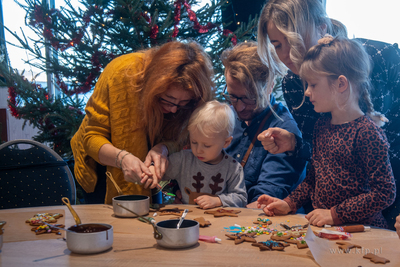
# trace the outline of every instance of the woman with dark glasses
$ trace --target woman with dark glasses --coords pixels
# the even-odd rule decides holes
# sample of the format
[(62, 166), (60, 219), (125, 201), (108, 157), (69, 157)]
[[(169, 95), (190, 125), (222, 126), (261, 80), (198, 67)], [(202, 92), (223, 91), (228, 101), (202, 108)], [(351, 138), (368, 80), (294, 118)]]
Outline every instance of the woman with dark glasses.
[[(167, 154), (180, 150), (187, 143), (188, 137), (186, 126), (189, 118), (194, 109), (212, 98), (212, 90), (214, 85), (212, 81), (213, 73), (211, 61), (201, 46), (193, 42), (188, 43), (170, 42), (159, 47), (136, 53), (127, 54), (119, 57), (110, 62), (104, 70), (97, 83), (94, 91), (86, 106), (86, 115), (80, 127), (71, 142), (75, 160), (75, 177), (87, 194), (88, 199), (93, 191), (105, 191), (105, 203), (111, 203), (112, 198), (117, 195), (117, 191), (109, 180), (105, 186), (105, 172), (109, 171), (125, 194), (151, 195), (151, 191), (139, 183), (142, 174), (152, 175), (148, 168), (153, 162), (159, 175), (166, 163)], [(151, 187), (155, 187), (158, 179), (153, 179)], [(166, 145), (157, 145), (162, 142)]]

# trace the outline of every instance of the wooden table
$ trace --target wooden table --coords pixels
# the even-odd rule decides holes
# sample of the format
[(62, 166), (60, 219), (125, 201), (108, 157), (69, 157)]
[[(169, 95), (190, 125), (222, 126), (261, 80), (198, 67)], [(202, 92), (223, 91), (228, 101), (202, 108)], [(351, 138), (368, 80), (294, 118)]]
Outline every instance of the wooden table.
[[(32, 241), (6, 241), (0, 253), (0, 266), (144, 266), (177, 266), (257, 266), (261, 265), (278, 266), (318, 266), (309, 249), (300, 249), (292, 245), (281, 252), (277, 251), (261, 251), (249, 243), (235, 244), (224, 235), (230, 232), (225, 228), (237, 224), (243, 226), (252, 226), (254, 221), (262, 214), (262, 210), (248, 209), (242, 209), (238, 217), (229, 217), (215, 218), (192, 205), (177, 205), (181, 208), (186, 207), (193, 211), (188, 214), (186, 218), (191, 219), (198, 217), (203, 217), (211, 222), (211, 226), (204, 228), (200, 228), (200, 235), (216, 236), (223, 241), (219, 244), (199, 241), (194, 247), (183, 249), (166, 249), (158, 246), (152, 234), (154, 229), (149, 225), (134, 218), (118, 218), (113, 215), (112, 205), (76, 205), (75, 208), (83, 223), (106, 223), (114, 226), (114, 240), (112, 249), (102, 253), (91, 255), (83, 255), (72, 253), (67, 249), (65, 240), (61, 237), (38, 237), (39, 239)], [(395, 232), (382, 229), (373, 229), (369, 232), (355, 233), (350, 242), (370, 248), (378, 247), (380, 255), (392, 261), (384, 266), (400, 266), (400, 240)], [(31, 216), (38, 212), (49, 212), (55, 210), (63, 210), (65, 215), (64, 220), (67, 227), (74, 225), (74, 219), (65, 206), (55, 206), (51, 207), (42, 207), (0, 210), (0, 220), (7, 220), (4, 236), (14, 234), (12, 227), (21, 224), (21, 231), (25, 231), (27, 235), (34, 235), (29, 226), (24, 222), (14, 221), (23, 214)], [(279, 223), (283, 222), (289, 225), (302, 224), (308, 222), (302, 214), (283, 216), (271, 217), (273, 229), (282, 229)], [(358, 261), (358, 266), (377, 266), (358, 254), (346, 255), (338, 255), (334, 263), (337, 267), (348, 266), (349, 259)], [(174, 216), (155, 216), (156, 222), (172, 218)], [(269, 239), (269, 235), (261, 235), (257, 237), (257, 241), (265, 241)], [(333, 262), (326, 262), (327, 267)], [(153, 211), (148, 215), (153, 217)], [(317, 226), (311, 229), (318, 230)]]

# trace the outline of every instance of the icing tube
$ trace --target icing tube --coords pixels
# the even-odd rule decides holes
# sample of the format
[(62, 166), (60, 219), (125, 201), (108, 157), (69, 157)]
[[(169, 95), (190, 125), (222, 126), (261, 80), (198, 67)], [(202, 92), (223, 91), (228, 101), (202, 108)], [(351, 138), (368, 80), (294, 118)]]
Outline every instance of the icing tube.
[(362, 232), (370, 230), (370, 228), (369, 226), (359, 225), (351, 225), (353, 226), (348, 226), (338, 227), (337, 229), (338, 231), (351, 233), (358, 232)]
[(209, 236), (199, 235), (199, 240), (212, 243), (216, 243), (221, 241), (221, 239), (220, 239), (215, 236)]

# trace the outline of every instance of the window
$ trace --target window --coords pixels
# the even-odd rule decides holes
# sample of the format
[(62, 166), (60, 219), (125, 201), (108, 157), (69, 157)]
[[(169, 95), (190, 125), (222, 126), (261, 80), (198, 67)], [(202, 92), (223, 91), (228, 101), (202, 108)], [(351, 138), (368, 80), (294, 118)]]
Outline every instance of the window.
[(367, 1), (359, 0), (326, 0), (326, 10), (329, 17), (341, 21), (347, 28), (349, 38), (362, 38), (375, 40), (390, 43), (400, 43), (399, 16), (398, 1), (396, 0)]

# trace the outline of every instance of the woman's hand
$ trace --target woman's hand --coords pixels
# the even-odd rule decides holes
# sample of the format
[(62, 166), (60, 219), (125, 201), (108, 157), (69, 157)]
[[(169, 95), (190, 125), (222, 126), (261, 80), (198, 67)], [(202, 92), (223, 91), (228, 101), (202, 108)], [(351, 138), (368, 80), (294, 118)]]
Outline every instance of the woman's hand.
[(400, 215), (396, 217), (396, 221), (395, 226), (397, 233), (400, 239)]
[(160, 181), (164, 175), (167, 169), (168, 165), (168, 150), (166, 146), (162, 144), (158, 144), (152, 148), (148, 153), (144, 162), (144, 163), (148, 168), (153, 162), (154, 166), (155, 173), (154, 177), (156, 177), (158, 181)]
[(286, 130), (279, 128), (269, 128), (258, 135), (257, 139), (261, 142), (265, 150), (271, 153), (276, 154), (283, 153), (289, 151), (294, 151), (296, 144), (296, 139), (294, 134), (289, 132)]
[(331, 213), (332, 212), (328, 209), (316, 209), (306, 215), (305, 217), (309, 222), (311, 225), (320, 226), (329, 225), (333, 225), (333, 219)]
[(221, 206), (222, 204), (222, 203), (219, 197), (212, 197), (207, 195), (204, 195), (200, 196), (193, 200), (196, 202), (197, 206), (198, 205), (203, 209), (208, 209)]
[(121, 168), (123, 172), (124, 176), (124, 179), (129, 182), (136, 182), (134, 183), (140, 182), (142, 177), (143, 173), (151, 178), (153, 175), (151, 172), (141, 160), (132, 154), (125, 152), (121, 157), (120, 155), (121, 161)]
[(273, 197), (264, 194), (260, 196), (257, 200), (258, 204), (257, 207), (261, 209), (262, 205), (266, 205), (263, 209), (266, 215), (270, 216), (279, 215), (283, 215), (288, 214), (291, 210), (291, 209), (288, 203), (278, 198)]

